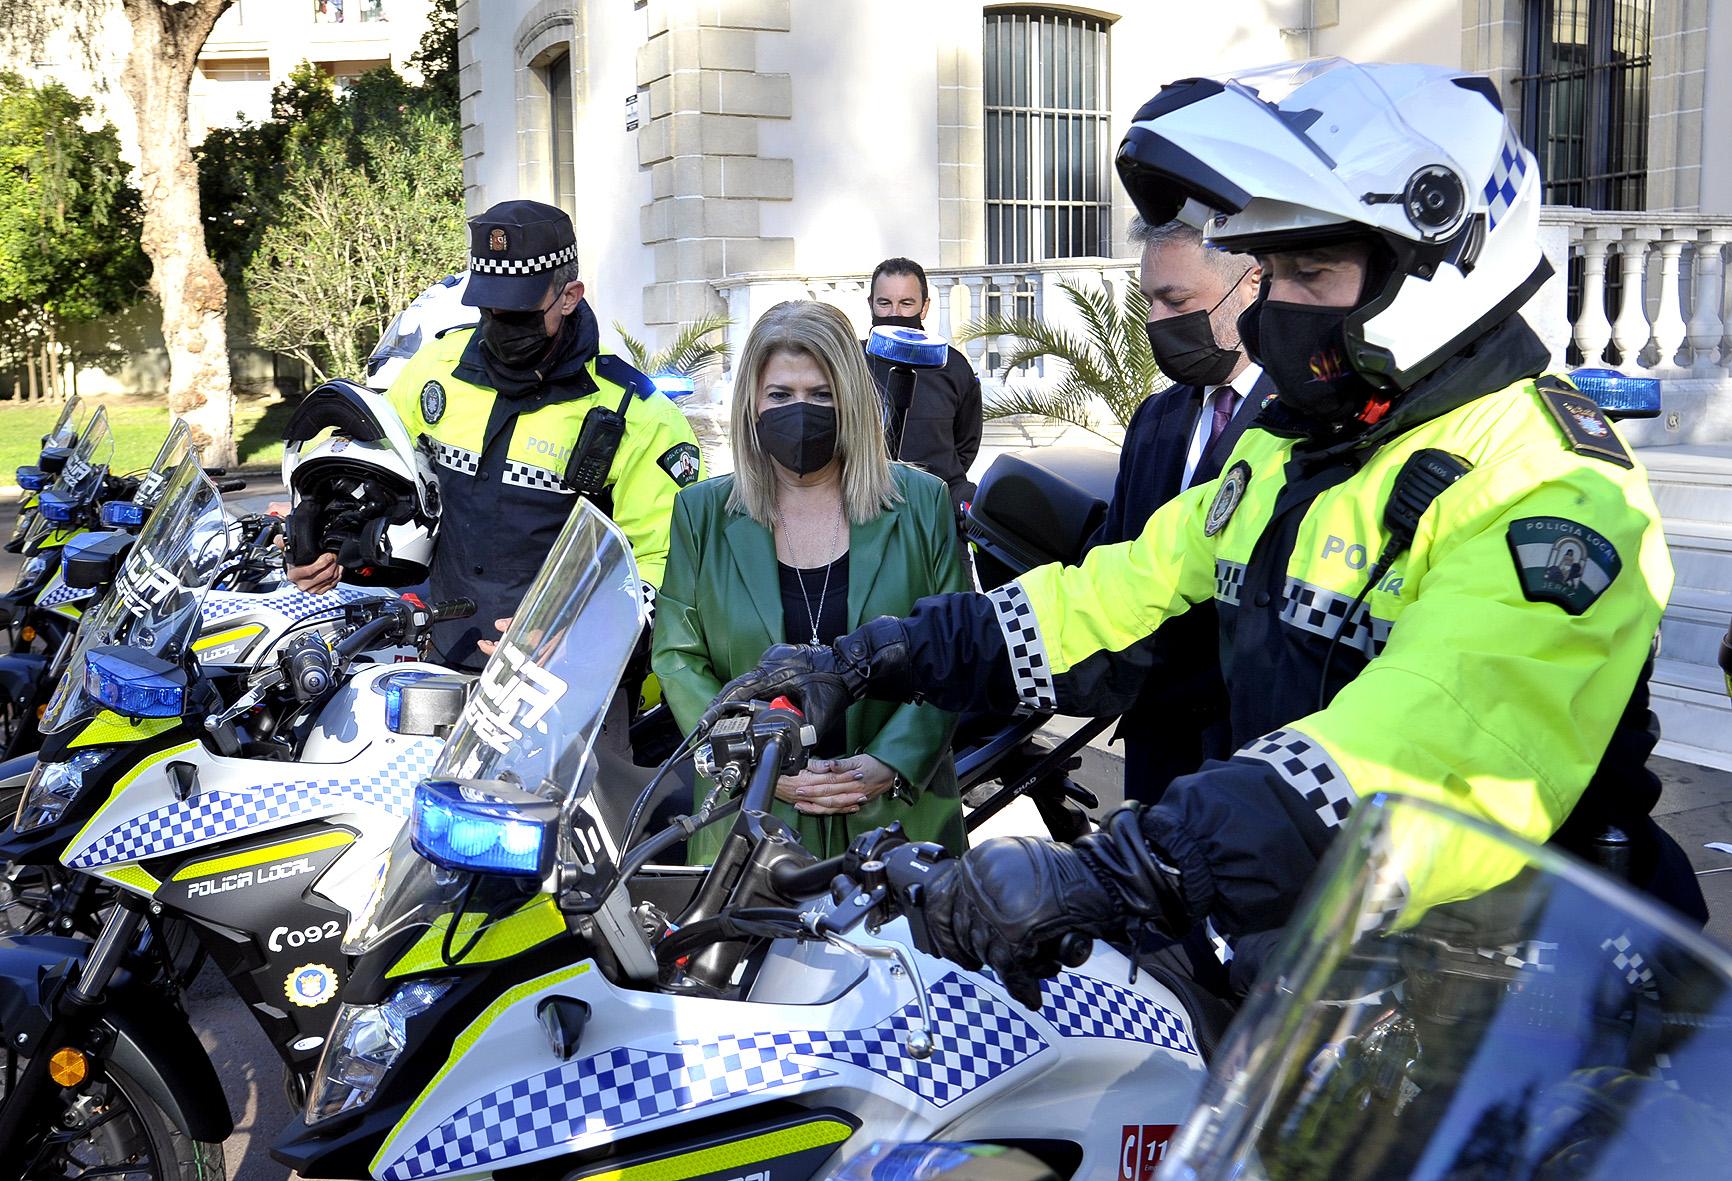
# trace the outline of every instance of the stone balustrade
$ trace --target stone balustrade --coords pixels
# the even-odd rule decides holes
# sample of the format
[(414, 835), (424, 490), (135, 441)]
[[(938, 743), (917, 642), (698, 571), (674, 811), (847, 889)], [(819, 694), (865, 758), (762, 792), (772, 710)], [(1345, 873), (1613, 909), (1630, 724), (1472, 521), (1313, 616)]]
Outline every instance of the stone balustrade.
[(1547, 207), (1541, 218), (1548, 228), (1567, 230), (1571, 283), (1578, 288), (1569, 337), (1585, 366), (1614, 366), (1628, 373), (1662, 377), (1725, 377), (1732, 372), (1732, 287), (1727, 284), (1727, 251), (1732, 242), (1732, 217), (1672, 213), (1594, 212), (1564, 207)]
[[(1075, 313), (1058, 285), (1065, 280), (1080, 284), (1108, 282), (1116, 285), (1135, 282), (1135, 262), (1108, 259), (1069, 259), (1046, 263), (928, 270), (932, 307), (925, 324), (929, 330), (950, 339), (966, 324), (990, 315), (1030, 318), (1056, 326), (1077, 327)], [(750, 326), (767, 308), (785, 299), (814, 299), (832, 304), (847, 314), (863, 338), (870, 326), (865, 274), (841, 276), (802, 276), (751, 274), (714, 281), (732, 322), (728, 337), (738, 355)], [(988, 382), (998, 377), (1001, 338), (985, 338), (959, 345)], [(1014, 378), (1047, 379), (1046, 366), (1038, 362), (1010, 375)]]

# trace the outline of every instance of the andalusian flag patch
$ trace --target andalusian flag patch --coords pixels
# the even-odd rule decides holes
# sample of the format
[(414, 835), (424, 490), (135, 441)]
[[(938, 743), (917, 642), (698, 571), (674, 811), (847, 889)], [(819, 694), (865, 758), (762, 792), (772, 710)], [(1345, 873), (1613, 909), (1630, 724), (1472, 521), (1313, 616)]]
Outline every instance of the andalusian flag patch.
[(1529, 517), (1512, 522), (1506, 534), (1525, 597), (1531, 601), (1556, 603), (1571, 615), (1579, 615), (1592, 605), (1618, 575), (1622, 562), (1613, 545), (1597, 532), (1573, 521), (1555, 517)]

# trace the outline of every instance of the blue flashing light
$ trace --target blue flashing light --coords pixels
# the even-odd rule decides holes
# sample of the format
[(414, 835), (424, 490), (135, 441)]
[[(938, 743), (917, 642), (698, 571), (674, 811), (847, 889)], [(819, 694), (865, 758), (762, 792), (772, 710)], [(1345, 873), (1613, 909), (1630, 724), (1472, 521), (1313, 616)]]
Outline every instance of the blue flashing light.
[(21, 466), (16, 469), (16, 481), (21, 490), (32, 492), (39, 492), (47, 488), (52, 481), (52, 476), (36, 466)]
[(917, 329), (891, 325), (879, 325), (871, 330), (866, 349), (869, 355), (891, 363), (904, 365), (914, 368), (941, 368), (948, 362), (949, 343), (943, 338)]
[(100, 510), (100, 518), (103, 525), (112, 528), (136, 528), (143, 525), (150, 510), (144, 505), (126, 501), (111, 501), (103, 504)]
[(389, 674), (375, 682), (375, 688), (381, 691), (385, 698), (385, 711), (387, 728), (398, 733), (401, 720), (402, 696), (403, 688), (443, 674), (423, 671), (409, 671)]
[(671, 398), (682, 398), (690, 395), (695, 391), (696, 385), (694, 379), (690, 377), (670, 374), (657, 376), (651, 379), (657, 390)]
[(1569, 376), (1578, 389), (1593, 398), (1608, 417), (1620, 419), (1657, 417), (1661, 410), (1660, 382), (1657, 378), (1628, 376), (1614, 369), (1588, 368), (1571, 371)]
[(72, 522), (77, 515), (80, 505), (78, 500), (48, 489), (40, 494), (38, 509), (44, 519), (55, 524), (67, 524)]
[(174, 666), (158, 659), (112, 647), (94, 649), (86, 654), (84, 676), (85, 691), (90, 697), (115, 712), (130, 718), (178, 718), (184, 713), (185, 675)]
[(555, 848), (559, 805), (503, 782), (476, 783), (451, 780), (425, 780), (416, 786), (411, 810), (410, 833), (412, 848), (434, 864), (450, 869), (502, 876), (542, 879), (551, 868)]

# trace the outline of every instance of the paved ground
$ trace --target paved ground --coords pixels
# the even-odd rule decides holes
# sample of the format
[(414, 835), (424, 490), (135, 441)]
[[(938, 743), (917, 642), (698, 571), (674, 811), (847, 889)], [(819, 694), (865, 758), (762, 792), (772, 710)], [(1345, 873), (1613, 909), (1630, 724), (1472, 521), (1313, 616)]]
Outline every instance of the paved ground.
[[(289, 1174), (268, 1155), (268, 1146), (282, 1127), (299, 1116), (284, 1099), (281, 1062), (249, 1013), (220, 975), (207, 968), (190, 993), (189, 1006), (201, 1039), (224, 1083), (236, 1129), (224, 1149), (232, 1181), (281, 1181)], [(1732, 773), (1666, 760), (1654, 760), (1666, 788), (1656, 815), (1688, 852), (1698, 871), (1729, 870), (1700, 878), (1713, 914), (1709, 931), (1732, 946), (1732, 857), (1703, 847), (1709, 841), (1732, 841)], [(1109, 806), (1123, 797), (1117, 774), (1118, 760), (1112, 748), (1088, 748), (1078, 777)], [(231, 495), (231, 502), (246, 511), (258, 511), (270, 500), (283, 498), (282, 485), (268, 477), (251, 481), (246, 491)], [(1039, 822), (1031, 807), (1007, 809), (994, 828), (1000, 831), (1036, 831)], [(0, 552), (0, 586), (10, 585), (19, 559)], [(0, 503), (0, 537), (10, 535), (14, 514), (10, 503)]]

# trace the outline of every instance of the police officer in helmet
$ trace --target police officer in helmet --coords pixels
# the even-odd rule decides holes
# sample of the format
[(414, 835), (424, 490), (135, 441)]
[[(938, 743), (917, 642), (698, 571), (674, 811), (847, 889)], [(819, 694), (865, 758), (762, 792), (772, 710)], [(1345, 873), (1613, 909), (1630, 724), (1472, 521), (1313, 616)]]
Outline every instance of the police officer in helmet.
[[(442, 512), (430, 576), (431, 594), (440, 599), (467, 595), (479, 605), (475, 618), (437, 625), (434, 643), (446, 664), (478, 668), (497, 620), (514, 612), (581, 494), (610, 514), (630, 541), (647, 595), (652, 595), (666, 560), (673, 494), (701, 477), (701, 456), (683, 413), (646, 377), (618, 358), (600, 352), (597, 319), (584, 296), (572, 223), (564, 211), (535, 201), (517, 200), (497, 204), (470, 222), (470, 269), (462, 303), (480, 309), (479, 327), (450, 330), (424, 343), (389, 386), (388, 397), (412, 435), (429, 451), (438, 473)], [(288, 574), (301, 588), (321, 593), (343, 576), (334, 553), (291, 569)]]
[[(1550, 353), (1518, 312), (1551, 272), (1538, 247), (1539, 174), (1486, 79), (1445, 69), (1329, 60), (1167, 86), (1138, 113), (1118, 153), (1118, 171), (1141, 216), (1160, 225), (1191, 198), (1218, 212), (1205, 229), (1210, 244), (1254, 256), (1264, 272), (1259, 297), (1240, 319), (1243, 342), (1278, 390), (1234, 448), (1222, 475), (1161, 507), (1134, 541), (1094, 549), (1079, 568), (1042, 567), (989, 594), (928, 597), (905, 619), (880, 618), (822, 649), (774, 649), (723, 698), (801, 698), (814, 725), (861, 696), (928, 700), (946, 709), (1035, 707), (1082, 715), (1116, 713), (1140, 687), (1141, 638), (1202, 602), (1215, 604), (1235, 754), (1175, 780), (1157, 806), (1121, 808), (1073, 846), (1021, 837), (988, 841), (946, 867), (929, 887), (927, 913), (938, 951), (969, 966), (990, 963), (1016, 997), (1038, 1006), (1041, 978), (1058, 972), (1061, 936), (1151, 932), (1219, 955), (1176, 965), (1223, 995), (1243, 994), (1336, 830), (1360, 796), (1386, 790), (1431, 798), (1587, 856), (1611, 833), (1630, 851), (1629, 880), (1701, 922), (1706, 910), (1682, 852), (1649, 818), (1659, 784), (1643, 765), (1657, 738), (1647, 706), (1647, 661), (1673, 575), (1645, 473), (1591, 400), (1546, 371)], [(1431, 876), (1407, 888), (1438, 903), (1499, 886), (1502, 872), (1455, 850), (1427, 850)], [(1578, 577), (1556, 575), (1564, 552), (1582, 565)]]

